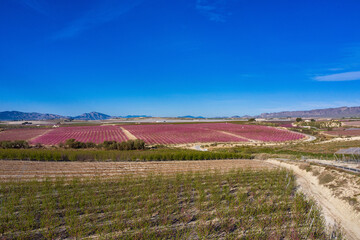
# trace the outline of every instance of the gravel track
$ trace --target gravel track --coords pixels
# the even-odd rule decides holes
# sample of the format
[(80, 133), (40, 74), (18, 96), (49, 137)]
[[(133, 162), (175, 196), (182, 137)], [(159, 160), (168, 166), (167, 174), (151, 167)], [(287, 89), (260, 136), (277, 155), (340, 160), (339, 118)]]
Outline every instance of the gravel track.
[(271, 159), (266, 161), (276, 166), (283, 167), (289, 169), (293, 171), (297, 177), (297, 183), (300, 187), (300, 190), (307, 195), (313, 198), (321, 207), (326, 221), (329, 226), (336, 224), (334, 223), (339, 223), (348, 239), (353, 239), (355, 240), (360, 239), (360, 214), (354, 211), (354, 209), (346, 202), (340, 199), (333, 195), (330, 189), (324, 186), (319, 184), (318, 178), (314, 176), (309, 172), (302, 170), (294, 164)]

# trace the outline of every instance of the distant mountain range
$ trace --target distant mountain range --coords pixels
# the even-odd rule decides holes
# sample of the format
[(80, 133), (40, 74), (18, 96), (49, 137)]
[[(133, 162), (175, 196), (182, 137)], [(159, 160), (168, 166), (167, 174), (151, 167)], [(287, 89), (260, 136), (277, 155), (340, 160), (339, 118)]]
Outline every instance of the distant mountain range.
[(334, 108), (318, 109), (306, 111), (287, 111), (271, 113), (263, 113), (258, 117), (265, 118), (276, 118), (297, 117), (302, 117), (315, 118), (319, 117), (326, 118), (332, 118), (353, 117), (360, 117), (360, 107), (340, 107), (338, 108)]
[(152, 116), (144, 115), (128, 115), (126, 116), (120, 116), (117, 118), (143, 118), (150, 117)]
[(73, 117), (69, 116), (63, 116), (55, 114), (46, 114), (38, 113), (34, 112), (30, 113), (15, 111), (3, 111), (5, 112), (0, 112), (0, 121), (12, 120), (19, 121), (43, 120), (64, 119), (85, 120), (104, 120), (112, 118), (131, 118), (146, 117), (150, 117), (152, 116), (142, 115), (131, 115), (115, 117), (108, 115), (102, 113), (96, 112), (85, 113), (81, 115)]
[[(107, 115), (102, 113), (96, 112), (85, 113), (81, 115), (73, 117), (67, 116), (63, 116), (55, 114), (45, 114), (33, 112), (29, 113), (16, 111), (5, 111), (0, 113), (0, 121), (11, 120), (25, 121), (36, 120), (68, 119), (83, 120), (104, 120), (112, 118), (131, 118), (152, 117), (145, 115), (141, 115), (113, 116)], [(284, 118), (288, 117), (317, 118), (331, 118), (354, 117), (360, 117), (360, 107), (340, 107), (338, 108), (334, 108), (320, 109), (304, 111), (287, 111), (271, 113), (263, 113), (256, 117), (267, 118)], [(186, 116), (180, 116), (176, 118), (179, 118), (205, 119), (201, 116), (194, 116), (188, 115)], [(231, 118), (236, 118), (240, 116), (234, 116)], [(252, 116), (245, 116), (249, 118)], [(225, 116), (220, 118), (226, 118)]]
[(85, 113), (81, 115), (74, 117), (73, 118), (73, 119), (80, 120), (104, 120), (112, 118), (111, 116), (101, 113), (95, 112), (91, 112), (89, 113)]
[(16, 111), (3, 111), (5, 112), (0, 112), (0, 120), (46, 120), (55, 119), (66, 118), (66, 117), (54, 114), (45, 114), (33, 112), (29, 113), (22, 112)]
[(179, 116), (176, 118), (184, 118), (199, 119), (204, 119), (204, 117), (200, 116), (195, 117), (197, 116), (195, 116), (187, 115), (185, 116)]

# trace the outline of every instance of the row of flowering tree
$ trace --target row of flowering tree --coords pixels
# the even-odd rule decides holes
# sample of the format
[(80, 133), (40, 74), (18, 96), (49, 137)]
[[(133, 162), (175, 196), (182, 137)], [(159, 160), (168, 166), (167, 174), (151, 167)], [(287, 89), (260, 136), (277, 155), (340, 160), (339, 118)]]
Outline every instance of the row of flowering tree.
[(97, 144), (102, 143), (105, 141), (115, 141), (120, 142), (127, 141), (128, 139), (124, 132), (120, 128), (116, 126), (82, 126), (80, 127), (63, 127), (57, 128), (51, 131), (32, 140), (31, 143), (35, 144), (39, 143), (47, 145), (54, 145), (65, 142), (69, 139), (74, 139), (80, 142), (92, 142)]
[(53, 129), (16, 129), (0, 132), (0, 141), (5, 140), (26, 140), (33, 144), (55, 145), (66, 142), (69, 138), (81, 142), (92, 142), (97, 144), (109, 141), (123, 142), (129, 140), (129, 136), (121, 129), (124, 128), (138, 139), (144, 140), (148, 144), (175, 144), (198, 143), (225, 142), (246, 142), (250, 141), (271, 142), (280, 142), (298, 140), (306, 137), (302, 134), (278, 128), (258, 125), (252, 125), (225, 123), (202, 123), (200, 124), (160, 124), (138, 125), (108, 126), (88, 126), (66, 127), (61, 127)]
[(143, 140), (150, 144), (177, 144), (201, 142), (244, 142), (254, 140), (252, 141), (273, 142), (280, 142), (298, 140), (305, 137), (303, 134), (297, 133), (282, 129), (272, 127), (257, 125), (246, 125), (226, 123), (205, 123), (203, 124), (171, 124), (137, 125), (132, 125), (124, 126), (126, 129), (138, 138)]

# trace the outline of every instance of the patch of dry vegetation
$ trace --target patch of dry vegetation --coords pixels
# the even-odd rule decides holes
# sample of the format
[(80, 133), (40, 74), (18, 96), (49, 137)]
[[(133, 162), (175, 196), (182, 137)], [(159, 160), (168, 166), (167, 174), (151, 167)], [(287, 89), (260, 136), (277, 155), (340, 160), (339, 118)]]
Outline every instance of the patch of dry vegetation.
[(306, 170), (308, 172), (312, 170), (311, 165), (308, 163), (303, 163), (299, 165), (299, 168), (303, 170)]
[(354, 210), (360, 212), (360, 175), (354, 174), (344, 171), (328, 167), (324, 167), (319, 165), (306, 163), (299, 163), (298, 167), (303, 170), (309, 171), (309, 167), (313, 175), (318, 177), (319, 183), (326, 186), (331, 190), (333, 195), (348, 202), (352, 206)]
[(351, 141), (346, 141), (332, 142), (317, 144), (311, 143), (307, 143), (295, 144), (291, 146), (279, 146), (278, 148), (282, 149), (298, 151), (304, 152), (321, 153), (334, 153), (339, 150), (343, 148), (356, 147), (360, 146), (360, 140), (355, 140)]
[(327, 172), (325, 172), (321, 173), (318, 177), (319, 181), (320, 184), (324, 185), (333, 181), (334, 179), (335, 181), (335, 177), (331, 174)]

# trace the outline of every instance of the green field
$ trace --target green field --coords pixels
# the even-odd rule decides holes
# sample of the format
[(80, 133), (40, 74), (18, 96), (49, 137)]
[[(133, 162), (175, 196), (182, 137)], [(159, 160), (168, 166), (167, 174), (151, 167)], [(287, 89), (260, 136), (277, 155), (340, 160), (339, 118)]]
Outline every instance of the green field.
[(132, 151), (106, 150), (82, 150), (60, 149), (0, 149), (0, 159), (11, 160), (25, 160), (48, 161), (157, 161), (180, 160), (202, 160), (225, 159), (251, 159), (251, 154), (222, 152), (202, 152), (194, 150), (172, 149), (163, 148), (165, 149), (136, 150)]
[(82, 179), (46, 181), (12, 182), (0, 183), (1, 208), (0, 225), (0, 238), (9, 239), (97, 238), (124, 239), (327, 239), (324, 228), (324, 222), (313, 202), (306, 200), (303, 195), (296, 193), (294, 176), (289, 172), (282, 170), (264, 170), (260, 171), (242, 170), (234, 170), (227, 173), (211, 172), (184, 173), (170, 176), (160, 175), (150, 175), (146, 177), (129, 176), (112, 179)]

